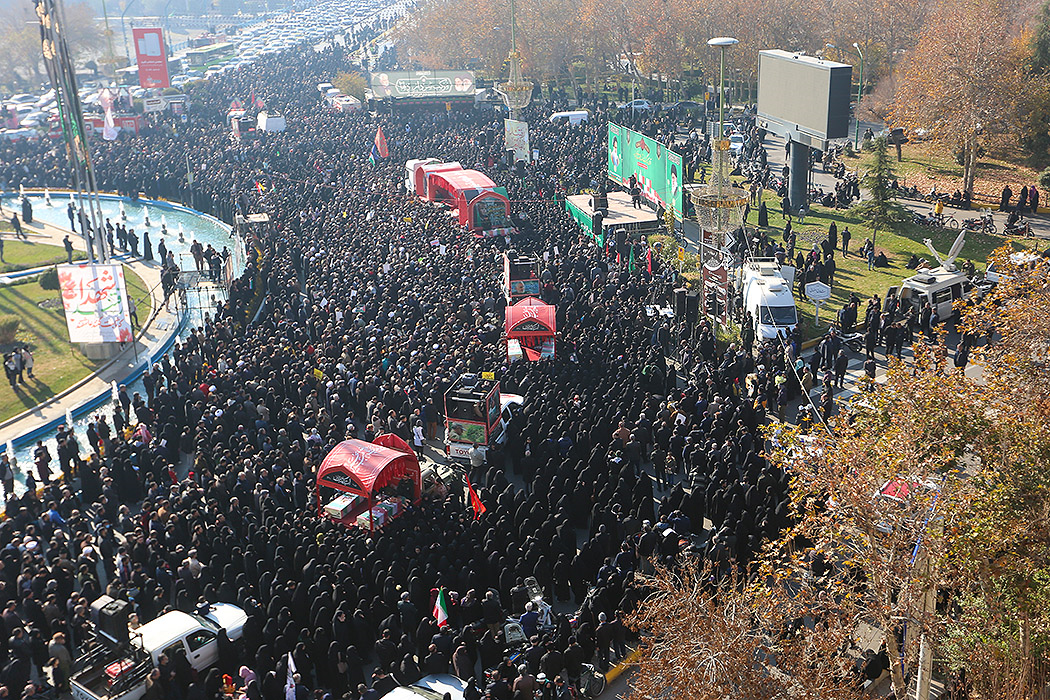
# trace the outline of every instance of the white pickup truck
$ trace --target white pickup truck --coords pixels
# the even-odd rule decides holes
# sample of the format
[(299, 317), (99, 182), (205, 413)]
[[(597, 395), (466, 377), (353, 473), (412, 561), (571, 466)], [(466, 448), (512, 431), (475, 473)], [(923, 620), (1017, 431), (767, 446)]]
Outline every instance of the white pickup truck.
[(101, 642), (93, 649), (77, 660), (76, 669), (71, 679), (72, 695), (75, 700), (137, 700), (145, 694), (147, 677), (163, 654), (173, 661), (180, 655), (185, 656), (191, 666), (198, 671), (203, 671), (218, 662), (218, 633), (224, 628), (229, 639), (235, 641), (241, 638), (247, 615), (241, 608), (228, 603), (211, 604), (205, 614), (172, 611), (130, 632), (127, 644), (110, 644)]

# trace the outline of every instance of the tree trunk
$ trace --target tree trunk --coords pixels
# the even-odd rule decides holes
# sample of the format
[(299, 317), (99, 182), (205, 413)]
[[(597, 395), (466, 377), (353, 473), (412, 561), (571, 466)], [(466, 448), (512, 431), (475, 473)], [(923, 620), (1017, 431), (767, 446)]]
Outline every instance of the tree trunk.
[(885, 641), (890, 663), (891, 679), (894, 697), (900, 700), (905, 700), (908, 696), (901, 660), (901, 654), (896, 637), (896, 630), (891, 628), (886, 630), (885, 635)]
[(976, 135), (971, 133), (967, 138), (964, 148), (964, 191), (969, 194), (972, 199), (973, 194), (975, 175), (977, 157), (976, 156), (977, 147), (976, 140)]

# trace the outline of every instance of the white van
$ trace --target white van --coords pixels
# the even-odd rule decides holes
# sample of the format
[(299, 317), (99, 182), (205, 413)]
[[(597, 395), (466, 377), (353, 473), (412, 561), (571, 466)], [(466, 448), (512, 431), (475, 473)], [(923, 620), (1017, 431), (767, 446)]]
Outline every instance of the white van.
[(939, 267), (921, 271), (917, 274), (902, 281), (899, 286), (890, 287), (887, 293), (887, 298), (897, 298), (899, 311), (903, 313), (909, 304), (913, 307), (916, 318), (928, 302), (943, 322), (954, 315), (953, 304), (956, 300), (969, 298), (974, 291), (974, 287), (965, 273)]
[(576, 110), (574, 111), (568, 111), (556, 112), (549, 117), (550, 123), (557, 123), (566, 122), (570, 125), (574, 126), (582, 123), (589, 122), (591, 116), (588, 110)]
[[(1009, 264), (1019, 268), (1031, 270), (1035, 268), (1036, 264), (1040, 258), (1039, 254), (1023, 251), (1012, 253), (1009, 257)], [(998, 284), (1003, 278), (1008, 279), (1011, 277), (1002, 273), (999, 268), (996, 262), (992, 261), (988, 263), (984, 278), (988, 283)]]
[(742, 287), (744, 310), (750, 313), (755, 323), (756, 336), (760, 341), (774, 339), (781, 334), (785, 336), (798, 324), (796, 305), (791, 290), (793, 267), (785, 270), (774, 260), (755, 260), (746, 263), (743, 268)]

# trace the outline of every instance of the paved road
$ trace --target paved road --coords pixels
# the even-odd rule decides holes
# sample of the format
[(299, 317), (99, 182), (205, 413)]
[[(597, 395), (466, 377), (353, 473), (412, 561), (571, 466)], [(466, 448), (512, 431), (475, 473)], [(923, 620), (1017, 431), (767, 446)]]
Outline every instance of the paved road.
[[(763, 143), (766, 149), (771, 170), (778, 172), (785, 163), (786, 156), (783, 138), (773, 135), (767, 135)], [(832, 175), (824, 171), (819, 162), (813, 169), (811, 180), (813, 185), (827, 191), (833, 191), (838, 180)], [(1037, 238), (1050, 239), (1050, 215), (1034, 215), (1026, 217), (1031, 223), (1033, 232)], [(899, 202), (915, 212), (926, 214), (932, 212), (933, 204), (901, 198)], [(977, 217), (978, 213), (971, 210), (964, 210), (946, 206), (943, 213), (951, 215), (961, 223), (965, 219)], [(993, 217), (1000, 232), (1005, 228), (1008, 213), (993, 211)], [(862, 128), (867, 125), (862, 121)]]

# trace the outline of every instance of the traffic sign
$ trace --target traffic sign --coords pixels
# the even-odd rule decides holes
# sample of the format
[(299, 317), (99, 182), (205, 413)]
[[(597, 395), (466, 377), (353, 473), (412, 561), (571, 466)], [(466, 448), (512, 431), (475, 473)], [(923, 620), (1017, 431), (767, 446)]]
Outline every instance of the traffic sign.
[(685, 257), (685, 249), (683, 246), (679, 246), (677, 252), (679, 261), (684, 261)]

